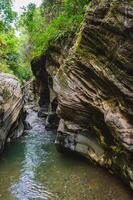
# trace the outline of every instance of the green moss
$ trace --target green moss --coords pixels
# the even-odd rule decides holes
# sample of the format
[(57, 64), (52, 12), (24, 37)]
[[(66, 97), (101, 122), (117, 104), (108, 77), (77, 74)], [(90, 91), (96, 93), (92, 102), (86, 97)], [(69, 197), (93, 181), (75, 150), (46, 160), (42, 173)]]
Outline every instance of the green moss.
[(6, 88), (4, 88), (3, 91), (3, 99), (6, 101), (10, 98), (12, 94), (11, 94), (10, 90), (9, 90)]
[(76, 48), (77, 50), (81, 41), (81, 32), (80, 32), (78, 33), (77, 34), (77, 38), (73, 48), (76, 50)]
[(61, 87), (65, 89), (66, 88), (68, 87), (68, 84), (66, 76), (64, 72), (63, 73), (63, 69), (61, 69), (57, 72), (59, 73), (57, 74), (59, 82)]

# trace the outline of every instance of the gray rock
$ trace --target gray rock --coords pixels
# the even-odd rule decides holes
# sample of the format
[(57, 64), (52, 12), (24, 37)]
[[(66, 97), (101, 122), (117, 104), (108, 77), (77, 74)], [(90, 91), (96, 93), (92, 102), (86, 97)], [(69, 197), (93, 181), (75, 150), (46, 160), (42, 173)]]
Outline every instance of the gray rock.
[(12, 75), (1, 73), (0, 74), (0, 101), (1, 99), (0, 108), (0, 151), (2, 151), (6, 142), (6, 139), (10, 137), (16, 138), (23, 134), (23, 124), (21, 120), (21, 116), (23, 107), (23, 96), (20, 83), (19, 82), (16, 78)]
[(57, 110), (61, 119), (56, 141), (56, 145), (80, 153), (89, 159), (111, 170), (122, 177), (129, 186), (133, 189), (133, 158), (132, 160), (133, 152), (133, 65), (133, 4), (131, 0), (127, 1), (109, 0), (111, 1), (99, 1), (99, 5), (95, 6), (86, 14), (84, 24), (82, 28), (75, 44), (69, 52), (69, 54), (63, 65), (59, 69), (54, 79), (54, 89), (58, 97), (58, 102), (59, 102)]

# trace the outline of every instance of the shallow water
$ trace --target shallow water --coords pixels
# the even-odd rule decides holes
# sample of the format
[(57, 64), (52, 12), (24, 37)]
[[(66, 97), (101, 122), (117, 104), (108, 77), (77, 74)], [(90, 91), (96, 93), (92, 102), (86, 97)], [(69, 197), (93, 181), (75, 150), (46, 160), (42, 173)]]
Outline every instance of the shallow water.
[(36, 113), (31, 110), (28, 116), (28, 119), (34, 128), (27, 133), (24, 137), (17, 141), (13, 143), (8, 145), (4, 153), (0, 159), (0, 200), (132, 200), (133, 198), (131, 194), (127, 189), (125, 185), (117, 178), (107, 173), (100, 168), (95, 167), (91, 165), (86, 161), (82, 159), (68, 155), (62, 155), (57, 152), (55, 148), (54, 143), (55, 133), (46, 130), (44, 125), (43, 120), (38, 118)]

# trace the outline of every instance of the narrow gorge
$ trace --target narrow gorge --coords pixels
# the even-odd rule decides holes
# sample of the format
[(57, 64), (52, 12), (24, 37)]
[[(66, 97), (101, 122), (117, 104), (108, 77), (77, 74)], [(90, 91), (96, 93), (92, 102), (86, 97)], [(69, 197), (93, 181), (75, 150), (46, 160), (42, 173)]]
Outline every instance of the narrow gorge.
[(129, 185), (132, 189), (133, 185), (133, 167), (132, 154), (133, 148), (132, 143), (133, 125), (132, 121), (133, 117), (133, 71), (132, 67), (133, 57), (133, 18), (132, 14), (133, 10), (131, 1), (124, 2), (104, 1), (99, 6), (95, 6), (86, 14), (84, 23), (76, 40), (74, 41), (60, 41), (54, 46), (49, 47), (48, 51), (41, 57), (32, 63), (32, 70), (37, 79), (40, 80), (40, 88), (44, 91), (44, 95), (41, 93), (40, 99), (48, 99), (48, 102), (44, 103), (44, 108), (49, 102), (49, 92), (46, 91), (47, 87), (46, 78), (41, 79), (42, 75), (54, 77), (53, 80), (53, 87), (58, 100), (57, 114), (58, 114), (60, 118), (57, 137), (55, 142), (58, 148), (77, 152), (88, 158), (90, 160), (99, 164), (121, 176)]
[[(38, 38), (34, 46), (35, 37), (31, 37), (27, 51), (29, 53), (31, 48), (30, 66), (32, 74), (29, 82), (20, 81), (15, 76), (0, 72), (0, 147), (2, 162), (5, 158), (5, 166), (8, 166), (7, 157), (11, 165), (16, 167), (10, 186), (7, 186), (6, 178), (3, 176), (4, 183), (10, 192), (5, 195), (1, 180), (0, 182), (0, 199), (5, 200), (13, 199), (24, 200), (31, 200), (35, 199), (42, 200), (113, 200), (132, 200), (133, 180), (133, 67), (133, 4), (132, 0), (98, 0), (86, 1), (85, 10), (82, 14), (83, 20), (80, 15), (74, 15), (73, 20), (73, 28), (70, 29), (69, 15), (65, 22), (63, 16), (63, 1), (50, 1), (56, 12), (50, 10), (50, 6), (44, 13), (46, 24), (50, 24), (48, 28), (45, 26), (44, 38)], [(0, 168), (0, 179), (3, 173), (10, 174), (1, 163)], [(24, 154), (17, 157), (16, 161), (12, 154), (16, 152)], [(52, 39), (54, 31), (57, 32), (56, 39)], [(74, 4), (72, 13), (79, 8)], [(36, 27), (28, 26), (33, 28), (33, 35)], [(11, 157), (12, 161), (8, 158), (8, 153)], [(61, 8), (56, 10), (56, 5)], [(15, 148), (11, 151), (13, 144)], [(57, 21), (54, 21), (58, 14)], [(44, 32), (40, 28), (39, 32)], [(64, 33), (60, 32), (63, 28)], [(57, 26), (60, 30), (56, 30)], [(43, 49), (40, 54), (41, 47)]]

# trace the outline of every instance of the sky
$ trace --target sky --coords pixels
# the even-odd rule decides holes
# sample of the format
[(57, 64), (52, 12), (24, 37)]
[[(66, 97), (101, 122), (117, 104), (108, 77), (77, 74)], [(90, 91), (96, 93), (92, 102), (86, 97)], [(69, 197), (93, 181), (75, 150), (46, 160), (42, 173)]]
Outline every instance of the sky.
[(38, 6), (41, 4), (42, 0), (13, 0), (13, 10), (17, 12), (20, 16), (21, 13), (22, 15), (23, 9), (20, 9), (24, 6), (26, 6), (30, 3), (34, 3)]

